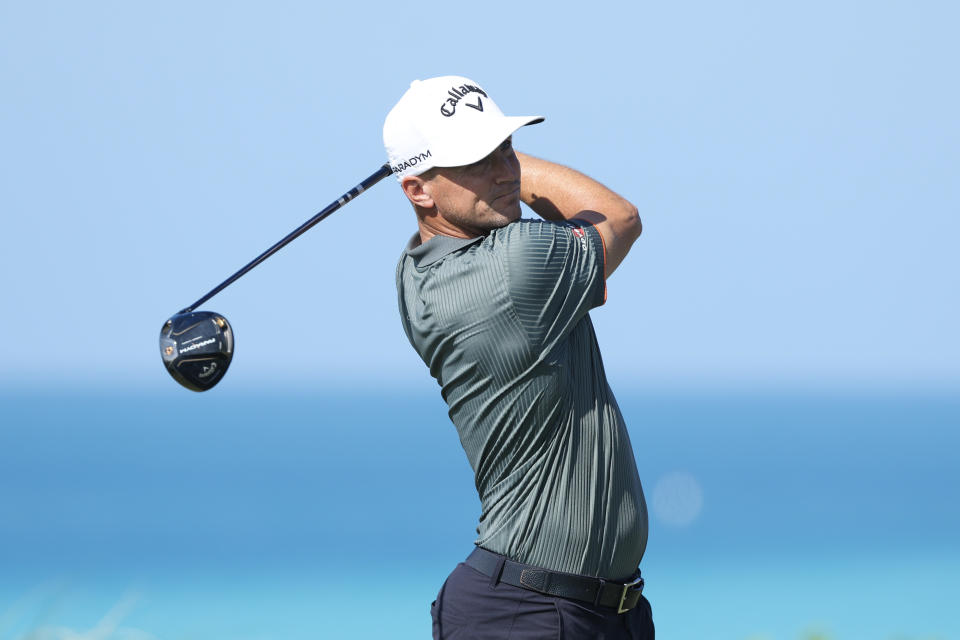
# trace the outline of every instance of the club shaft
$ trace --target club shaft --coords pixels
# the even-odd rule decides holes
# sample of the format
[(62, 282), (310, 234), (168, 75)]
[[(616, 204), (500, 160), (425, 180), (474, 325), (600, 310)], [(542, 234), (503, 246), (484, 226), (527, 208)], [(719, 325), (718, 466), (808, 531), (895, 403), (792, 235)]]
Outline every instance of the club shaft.
[(234, 282), (316, 224), (353, 199), (392, 173), (390, 165), (385, 163), (374, 173), (361, 182), (272, 246), (191, 305), (177, 313), (187, 313), (193, 311), (198, 307)]

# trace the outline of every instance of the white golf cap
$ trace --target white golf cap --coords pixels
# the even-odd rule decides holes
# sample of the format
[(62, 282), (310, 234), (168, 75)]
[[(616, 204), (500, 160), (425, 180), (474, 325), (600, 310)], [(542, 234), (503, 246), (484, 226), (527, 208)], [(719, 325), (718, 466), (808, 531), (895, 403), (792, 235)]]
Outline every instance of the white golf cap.
[(543, 121), (542, 116), (505, 116), (496, 104), (476, 82), (461, 76), (443, 76), (422, 80), (415, 80), (386, 117), (383, 129), (383, 138), (390, 165), (398, 181), (409, 175), (419, 175), (434, 167), (451, 167), (471, 164), (487, 156), (520, 127)]

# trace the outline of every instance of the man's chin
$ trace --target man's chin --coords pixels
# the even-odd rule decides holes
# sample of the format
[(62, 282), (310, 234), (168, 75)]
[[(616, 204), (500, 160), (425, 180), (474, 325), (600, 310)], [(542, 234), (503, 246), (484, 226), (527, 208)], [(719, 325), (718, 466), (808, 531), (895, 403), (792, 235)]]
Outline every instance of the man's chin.
[(521, 215), (517, 214), (519, 215), (509, 217), (505, 216), (499, 216), (497, 220), (492, 223), (491, 229), (498, 228), (502, 228), (519, 220)]
[(483, 219), (481, 228), (487, 232), (504, 227), (521, 218), (521, 209), (518, 201), (515, 206), (510, 206), (494, 209), (489, 209)]
[(521, 219), (521, 210), (519, 201), (513, 206), (509, 207), (502, 211), (498, 212), (500, 216), (504, 221), (503, 226)]

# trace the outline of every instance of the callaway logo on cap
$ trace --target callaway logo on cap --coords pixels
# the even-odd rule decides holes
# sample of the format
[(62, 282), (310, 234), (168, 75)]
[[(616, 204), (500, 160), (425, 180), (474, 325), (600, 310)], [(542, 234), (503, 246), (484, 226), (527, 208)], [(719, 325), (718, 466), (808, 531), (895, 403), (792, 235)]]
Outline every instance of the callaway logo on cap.
[(416, 79), (387, 116), (383, 128), (383, 138), (390, 165), (398, 180), (410, 175), (419, 175), (434, 167), (449, 167), (467, 165), (482, 159), (522, 126), (542, 122), (542, 116), (506, 117), (496, 104), (476, 82), (460, 76), (443, 76), (421, 81)]

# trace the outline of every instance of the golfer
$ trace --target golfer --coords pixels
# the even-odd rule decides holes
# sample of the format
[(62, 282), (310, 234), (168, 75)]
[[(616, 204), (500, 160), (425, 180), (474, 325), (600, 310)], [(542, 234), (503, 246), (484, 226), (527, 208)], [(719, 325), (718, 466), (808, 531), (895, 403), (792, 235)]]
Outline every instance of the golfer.
[[(451, 572), (431, 608), (434, 639), (654, 639), (652, 617), (638, 569), (647, 541), (647, 512), (630, 441), (623, 418), (607, 382), (589, 311), (606, 302), (605, 280), (617, 269), (642, 230), (636, 207), (598, 182), (572, 169), (514, 151), (511, 136), (522, 126), (541, 122), (541, 117), (506, 117), (481, 85), (464, 77), (447, 76), (414, 82), (386, 117), (383, 133), (390, 164), (417, 216), (418, 230), (404, 250), (397, 268), (399, 311), (406, 335), (437, 381), (473, 471), (482, 508), (473, 552)], [(542, 219), (521, 219), (521, 200)]]

